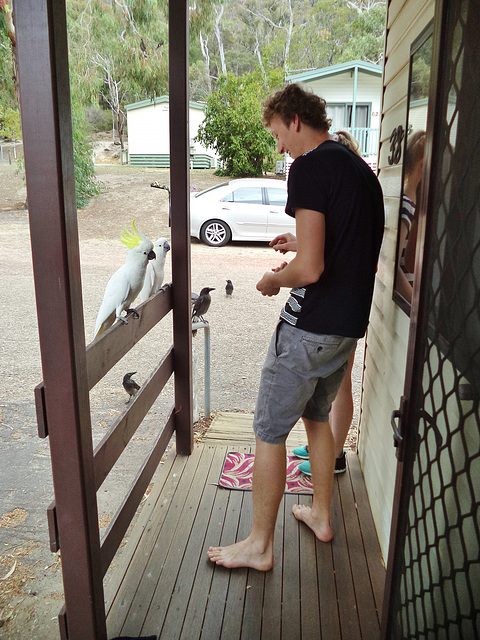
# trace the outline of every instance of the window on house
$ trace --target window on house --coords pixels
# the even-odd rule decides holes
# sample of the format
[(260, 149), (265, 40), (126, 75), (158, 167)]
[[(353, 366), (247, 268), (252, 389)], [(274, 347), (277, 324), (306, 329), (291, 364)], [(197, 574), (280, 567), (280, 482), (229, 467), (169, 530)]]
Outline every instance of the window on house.
[[(342, 104), (329, 104), (327, 107), (327, 115), (332, 121), (332, 125), (331, 130), (334, 131), (341, 129), (350, 128), (352, 125), (352, 115), (353, 107), (352, 103), (346, 103)], [(367, 104), (357, 104), (355, 111), (355, 127), (369, 127), (370, 121), (370, 113), (371, 105)]]

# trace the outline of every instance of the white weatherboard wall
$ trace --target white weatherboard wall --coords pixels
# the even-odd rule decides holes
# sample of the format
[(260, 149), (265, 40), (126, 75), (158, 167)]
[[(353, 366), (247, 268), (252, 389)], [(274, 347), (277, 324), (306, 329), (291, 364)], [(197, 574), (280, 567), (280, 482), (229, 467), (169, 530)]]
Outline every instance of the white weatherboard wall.
[[(132, 104), (127, 106), (128, 146), (130, 155), (170, 154), (169, 117), (169, 104), (168, 97), (163, 97), (155, 100), (148, 100)], [(191, 102), (189, 112), (189, 135), (193, 148), (193, 153), (214, 156), (213, 150), (208, 149), (198, 142), (193, 142), (193, 138), (197, 135), (199, 126), (204, 121), (204, 110), (201, 104)]]
[(380, 257), (369, 327), (367, 332), (361, 415), (359, 430), (359, 456), (383, 555), (387, 559), (393, 502), (396, 468), (395, 450), (393, 446), (393, 434), (390, 422), (392, 411), (398, 408), (404, 389), (405, 371), (409, 330), (409, 317), (392, 301), (397, 233), (401, 189), (402, 165), (388, 165), (390, 152), (390, 136), (393, 129), (400, 125), (406, 130), (407, 104), (410, 46), (434, 16), (434, 0), (390, 0), (388, 4), (386, 49), (383, 81), (384, 85), (380, 131), (379, 178), (383, 189), (386, 213), (385, 233)]

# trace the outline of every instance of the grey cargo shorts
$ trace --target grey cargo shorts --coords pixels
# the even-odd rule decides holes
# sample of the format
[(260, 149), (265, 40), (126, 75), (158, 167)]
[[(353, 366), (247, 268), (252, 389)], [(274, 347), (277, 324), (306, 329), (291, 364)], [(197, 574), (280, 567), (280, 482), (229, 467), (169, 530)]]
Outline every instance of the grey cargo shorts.
[(255, 434), (261, 441), (272, 444), (280, 444), (284, 442), (292, 428), (301, 417), (320, 422), (327, 422), (331, 407), (346, 371), (348, 358), (356, 346), (357, 339), (339, 336), (315, 334), (294, 327), (281, 320), (272, 337), (262, 371), (253, 426)]

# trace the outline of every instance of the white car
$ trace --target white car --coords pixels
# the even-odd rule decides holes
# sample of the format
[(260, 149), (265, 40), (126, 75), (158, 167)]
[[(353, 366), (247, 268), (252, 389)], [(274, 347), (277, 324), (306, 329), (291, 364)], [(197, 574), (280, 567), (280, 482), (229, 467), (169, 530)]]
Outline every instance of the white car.
[(287, 196), (287, 183), (281, 180), (244, 178), (232, 180), (191, 195), (190, 204), (190, 234), (208, 245), (219, 247), (231, 241), (269, 241), (281, 233), (288, 232), (295, 233), (295, 219), (284, 213)]

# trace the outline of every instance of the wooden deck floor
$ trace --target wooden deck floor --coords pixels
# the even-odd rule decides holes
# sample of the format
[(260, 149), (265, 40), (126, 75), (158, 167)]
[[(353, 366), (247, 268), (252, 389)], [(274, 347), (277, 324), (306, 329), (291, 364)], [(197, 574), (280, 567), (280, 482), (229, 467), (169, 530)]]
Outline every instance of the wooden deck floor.
[[(106, 588), (108, 637), (157, 635), (161, 640), (320, 640), (375, 640), (378, 636), (385, 573), (357, 456), (353, 453), (347, 453), (347, 473), (335, 478), (333, 508), (334, 542), (327, 544), (318, 542), (310, 531), (293, 518), (290, 507), (296, 502), (310, 503), (311, 497), (285, 494), (280, 508), (275, 539), (275, 567), (266, 573), (245, 569), (230, 570), (212, 565), (206, 557), (207, 546), (230, 543), (244, 537), (249, 530), (252, 516), (250, 492), (226, 490), (217, 486), (227, 450), (252, 451), (252, 438), (248, 423), (251, 418), (241, 417), (235, 423), (228, 414), (215, 420), (204, 441), (197, 446), (190, 457), (170, 455), (156, 476), (154, 488), (142, 510), (135, 528)], [(298, 428), (288, 441), (289, 448), (305, 441), (303, 432)]]

